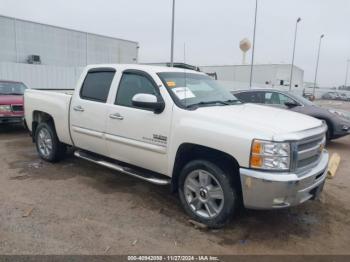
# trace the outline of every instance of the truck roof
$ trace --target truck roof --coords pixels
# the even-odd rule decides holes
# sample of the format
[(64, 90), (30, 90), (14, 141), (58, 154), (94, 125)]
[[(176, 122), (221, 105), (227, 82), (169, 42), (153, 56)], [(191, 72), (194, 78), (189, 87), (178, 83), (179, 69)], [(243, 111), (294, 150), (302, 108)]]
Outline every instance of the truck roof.
[(0, 83), (17, 83), (22, 84), (24, 83), (19, 81), (5, 80), (1, 80), (0, 78)]
[(87, 69), (102, 68), (110, 67), (114, 68), (118, 71), (119, 70), (123, 71), (129, 69), (142, 70), (150, 73), (151, 72), (155, 73), (166, 72), (181, 72), (200, 74), (205, 74), (202, 72), (200, 72), (192, 70), (179, 68), (163, 66), (146, 65), (134, 64), (98, 64), (96, 65), (89, 65), (88, 64)]
[(275, 92), (290, 93), (289, 91), (277, 89), (269, 88), (264, 88), (254, 87), (251, 89), (240, 89), (232, 90), (230, 91), (234, 93), (241, 92), (253, 92), (260, 91)]

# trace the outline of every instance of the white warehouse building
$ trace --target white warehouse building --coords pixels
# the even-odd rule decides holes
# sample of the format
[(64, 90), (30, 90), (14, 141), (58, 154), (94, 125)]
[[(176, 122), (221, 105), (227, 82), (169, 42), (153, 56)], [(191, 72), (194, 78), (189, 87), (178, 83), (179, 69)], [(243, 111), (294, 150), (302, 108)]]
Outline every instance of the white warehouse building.
[[(265, 86), (274, 87), (289, 86), (290, 80), (291, 68), (291, 64), (259, 64), (253, 66), (253, 77), (252, 81), (256, 87), (261, 87)], [(249, 85), (251, 66), (249, 65), (224, 65), (222, 66), (200, 66), (201, 71), (205, 72), (217, 77), (218, 80), (224, 81), (228, 81), (238, 83), (240, 89), (241, 88)], [(293, 74), (293, 81), (292, 86), (302, 88), (304, 81), (304, 71), (298, 67), (294, 65)]]
[(107, 63), (138, 63), (138, 51), (139, 47), (137, 42), (68, 29), (14, 18), (3, 16), (0, 15), (0, 79), (5, 80), (21, 81), (31, 88), (73, 88), (77, 79), (82, 71), (82, 67), (88, 64)]

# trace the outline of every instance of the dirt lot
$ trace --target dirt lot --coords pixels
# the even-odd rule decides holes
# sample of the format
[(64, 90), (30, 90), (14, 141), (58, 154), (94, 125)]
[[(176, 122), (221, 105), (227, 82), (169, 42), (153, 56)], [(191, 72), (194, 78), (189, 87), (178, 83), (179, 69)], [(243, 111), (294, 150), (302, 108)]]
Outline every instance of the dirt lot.
[(20, 127), (0, 128), (0, 254), (193, 254), (350, 254), (350, 175), (350, 136), (332, 142), (329, 146), (330, 153), (337, 152), (343, 157), (336, 178), (327, 181), (321, 200), (308, 202), (299, 207), (277, 211), (251, 211), (243, 210), (226, 229), (216, 230), (198, 230), (189, 224), (176, 196), (168, 193), (168, 188), (155, 186), (72, 157), (56, 165), (43, 162), (37, 157), (36, 151), (28, 135)]

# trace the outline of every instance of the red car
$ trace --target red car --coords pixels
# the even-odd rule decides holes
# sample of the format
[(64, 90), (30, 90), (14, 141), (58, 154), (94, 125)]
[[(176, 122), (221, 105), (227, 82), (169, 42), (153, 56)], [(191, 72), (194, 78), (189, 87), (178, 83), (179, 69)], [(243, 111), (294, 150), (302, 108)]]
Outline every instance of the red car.
[(15, 123), (23, 123), (24, 119), (24, 105), (23, 96), (24, 92), (27, 87), (21, 82), (10, 81), (6, 81), (0, 80), (0, 124)]

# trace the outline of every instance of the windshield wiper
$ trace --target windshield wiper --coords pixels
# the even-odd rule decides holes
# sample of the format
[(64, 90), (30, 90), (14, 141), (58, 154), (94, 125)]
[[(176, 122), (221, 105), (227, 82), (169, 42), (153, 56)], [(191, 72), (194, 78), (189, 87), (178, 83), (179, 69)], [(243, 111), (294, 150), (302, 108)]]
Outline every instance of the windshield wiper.
[(188, 105), (187, 104), (186, 108), (198, 107), (203, 105), (218, 104), (225, 105), (229, 105), (229, 103), (225, 101), (219, 100), (215, 100), (217, 101), (202, 101), (194, 104)]
[(8, 93), (5, 95), (23, 95), (23, 93)]
[(217, 100), (213, 101), (202, 101), (194, 104), (188, 105), (185, 107), (188, 108), (199, 107), (203, 105), (219, 104), (224, 105), (231, 105), (235, 103), (239, 103), (241, 101), (237, 100), (226, 100), (224, 101), (220, 100)]
[(229, 100), (223, 101), (228, 104), (241, 103), (240, 100), (236, 99), (232, 99), (230, 100)]

